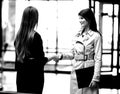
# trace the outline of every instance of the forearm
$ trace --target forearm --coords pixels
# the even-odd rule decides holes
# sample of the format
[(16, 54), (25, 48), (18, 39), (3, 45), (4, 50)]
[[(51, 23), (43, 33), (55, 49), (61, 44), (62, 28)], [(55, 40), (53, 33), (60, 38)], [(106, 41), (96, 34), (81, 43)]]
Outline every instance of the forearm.
[(100, 60), (95, 62), (95, 66), (94, 71), (93, 80), (99, 82), (100, 80), (101, 68), (101, 61)]
[(60, 57), (60, 60), (72, 60), (74, 57), (72, 53), (62, 53)]
[(48, 58), (47, 62), (51, 61), (52, 59), (53, 61), (54, 56), (48, 56), (50, 57), (46, 57)]

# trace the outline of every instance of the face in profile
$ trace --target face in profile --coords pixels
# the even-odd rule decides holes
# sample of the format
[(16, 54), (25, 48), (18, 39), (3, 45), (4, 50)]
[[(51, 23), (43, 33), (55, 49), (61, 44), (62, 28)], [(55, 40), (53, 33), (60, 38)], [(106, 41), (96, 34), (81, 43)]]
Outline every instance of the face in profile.
[(84, 17), (80, 16), (79, 15), (79, 20), (81, 27), (82, 28), (86, 28), (88, 26), (88, 22)]

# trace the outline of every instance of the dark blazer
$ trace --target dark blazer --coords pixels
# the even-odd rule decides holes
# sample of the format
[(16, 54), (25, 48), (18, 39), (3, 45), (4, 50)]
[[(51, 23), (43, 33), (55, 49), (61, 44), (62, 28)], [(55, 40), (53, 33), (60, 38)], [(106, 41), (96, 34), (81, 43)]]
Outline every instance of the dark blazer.
[[(39, 33), (35, 32), (34, 35), (33, 41), (32, 42), (28, 47), (31, 54), (30, 56), (26, 57), (25, 58), (23, 62), (24, 63), (19, 62), (16, 58), (15, 64), (15, 68), (17, 72), (17, 81), (16, 79), (17, 87), (17, 91), (20, 92), (35, 93), (43, 94), (42, 93), (44, 82), (44, 66), (48, 60), (45, 56), (44, 54), (43, 47), (43, 43), (41, 37)], [(16, 57), (17, 59), (17, 54)]]

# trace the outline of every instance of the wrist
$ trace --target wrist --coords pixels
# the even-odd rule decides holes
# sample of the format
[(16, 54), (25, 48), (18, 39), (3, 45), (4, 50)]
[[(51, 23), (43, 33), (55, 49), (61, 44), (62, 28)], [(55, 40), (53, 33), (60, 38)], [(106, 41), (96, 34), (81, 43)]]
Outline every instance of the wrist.
[(61, 54), (59, 58), (59, 60), (62, 60), (63, 58), (63, 54)]

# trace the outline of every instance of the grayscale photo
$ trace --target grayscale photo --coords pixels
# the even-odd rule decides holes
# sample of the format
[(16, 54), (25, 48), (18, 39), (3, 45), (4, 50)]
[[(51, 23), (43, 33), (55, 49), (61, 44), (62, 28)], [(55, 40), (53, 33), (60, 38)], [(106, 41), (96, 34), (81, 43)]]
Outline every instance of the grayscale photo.
[(119, 83), (120, 77), (120, 4), (119, 0), (0, 0), (1, 7), (0, 14), (0, 64), (0, 94), (120, 94), (120, 87)]

